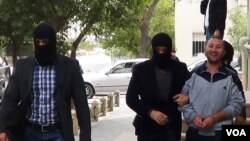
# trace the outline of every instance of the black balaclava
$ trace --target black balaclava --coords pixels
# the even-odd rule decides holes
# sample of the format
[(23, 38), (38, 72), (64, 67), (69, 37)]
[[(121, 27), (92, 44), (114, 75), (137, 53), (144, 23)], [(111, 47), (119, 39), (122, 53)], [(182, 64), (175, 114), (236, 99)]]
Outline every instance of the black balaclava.
[[(54, 30), (50, 25), (43, 23), (39, 25), (33, 30), (33, 37), (35, 48), (35, 56), (37, 60), (39, 65), (44, 66), (53, 65), (55, 61), (57, 52), (56, 45), (56, 34)], [(37, 43), (36, 45), (35, 39), (47, 39), (50, 41), (44, 46), (39, 46)]]
[[(161, 69), (166, 69), (170, 67), (171, 65), (171, 57), (172, 45), (172, 41), (169, 35), (165, 33), (159, 33), (157, 34), (153, 37), (151, 42), (153, 51), (153, 54), (152, 59), (155, 65)], [(166, 47), (167, 49), (167, 51), (165, 53), (161, 54), (157, 53), (156, 48), (157, 47), (161, 47), (159, 46)]]

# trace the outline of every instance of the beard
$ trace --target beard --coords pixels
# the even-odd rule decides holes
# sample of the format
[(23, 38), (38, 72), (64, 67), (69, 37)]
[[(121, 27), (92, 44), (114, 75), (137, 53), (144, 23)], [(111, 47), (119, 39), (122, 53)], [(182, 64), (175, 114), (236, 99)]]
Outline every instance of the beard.
[(209, 63), (210, 64), (220, 64), (221, 62), (221, 60), (217, 60), (219, 59), (215, 60), (210, 58), (207, 58), (207, 60)]

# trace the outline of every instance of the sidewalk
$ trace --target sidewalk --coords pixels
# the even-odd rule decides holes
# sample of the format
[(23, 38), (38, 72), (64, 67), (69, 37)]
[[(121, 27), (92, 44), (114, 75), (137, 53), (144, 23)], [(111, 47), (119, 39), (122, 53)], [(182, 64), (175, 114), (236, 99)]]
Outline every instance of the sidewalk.
[[(102, 117), (99, 118), (101, 119), (97, 122), (92, 122), (92, 141), (136, 141), (136, 137), (134, 134), (134, 128), (132, 124), (132, 123), (135, 113), (129, 108), (128, 107), (125, 102), (125, 95), (121, 95), (120, 100), (120, 107), (115, 107), (113, 112), (108, 112), (106, 116)], [(246, 91), (248, 92), (245, 92), (247, 107), (247, 114), (249, 118), (250, 112), (250, 91)], [(75, 141), (79, 141), (79, 136), (75, 136)], [(184, 139), (180, 140), (183, 141), (183, 140)]]
[[(135, 114), (132, 110), (128, 108), (125, 102), (125, 95), (121, 95), (120, 100), (120, 107), (115, 107), (113, 112), (108, 112), (106, 116), (104, 117), (100, 117), (100, 120), (97, 122), (92, 122), (92, 141), (136, 141), (136, 137), (134, 134), (134, 128), (132, 124), (133, 119)], [(79, 136), (75, 136), (76, 141), (79, 141)]]

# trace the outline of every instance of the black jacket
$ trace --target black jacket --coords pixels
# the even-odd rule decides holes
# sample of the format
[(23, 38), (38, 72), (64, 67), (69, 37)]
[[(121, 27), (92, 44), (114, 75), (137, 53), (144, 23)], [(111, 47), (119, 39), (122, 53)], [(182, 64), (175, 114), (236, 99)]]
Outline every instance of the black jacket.
[[(235, 80), (235, 82), (239, 89), (242, 93), (242, 96), (244, 99), (246, 103), (244, 91), (243, 88), (243, 86), (239, 78)], [(226, 67), (234, 73), (235, 73), (238, 78), (238, 74), (237, 70), (234, 69), (231, 65), (227, 65), (225, 64)], [(246, 106), (244, 106), (244, 107), (239, 116), (240, 116), (246, 119)]]
[[(84, 82), (80, 72), (79, 63), (75, 60), (65, 57), (61, 55), (57, 55), (57, 59), (55, 64), (56, 76), (56, 99), (58, 108), (58, 112), (60, 123), (60, 129), (62, 133), (63, 137), (65, 141), (74, 141), (72, 118), (71, 113), (71, 99), (73, 99), (75, 106), (79, 124), (80, 130), (80, 136), (81, 140), (87, 141), (91, 141), (91, 135), (90, 114), (85, 91)], [(33, 74), (35, 62), (35, 58), (33, 54), (33, 56), (23, 59), (18, 60), (16, 63), (16, 69), (10, 79), (8, 85), (5, 92), (2, 106), (0, 110), (0, 132), (7, 132), (8, 136), (13, 140), (17, 141), (22, 141), (22, 138), (25, 125), (25, 118), (27, 110), (31, 103), (31, 99), (30, 97), (32, 93)]]
[[(211, 0), (209, 7), (209, 31), (212, 35), (214, 33), (217, 28), (223, 36), (224, 33), (225, 25), (227, 13), (227, 0)], [(208, 3), (209, 0), (202, 0), (200, 6), (200, 10), (201, 14), (205, 15)]]
[[(180, 93), (184, 84), (186, 79), (187, 79), (189, 74), (186, 64), (172, 60), (171, 63), (171, 69), (170, 67), (172, 78), (172, 84), (168, 100), (164, 98), (161, 94), (158, 93), (157, 84), (155, 73), (155, 67), (152, 60), (148, 60), (135, 66), (133, 70), (132, 77), (129, 84), (128, 90), (126, 96), (126, 101), (128, 106), (137, 113), (133, 123), (136, 129), (136, 134), (145, 134), (155, 132), (163, 132), (170, 128), (174, 130), (178, 139), (180, 138), (181, 134), (181, 121), (182, 123), (181, 114), (177, 109), (178, 105), (174, 102), (172, 97), (176, 94)], [(158, 110), (164, 113), (168, 116), (169, 121), (167, 125), (163, 126), (158, 125), (157, 123), (150, 118), (149, 113), (153, 109)]]

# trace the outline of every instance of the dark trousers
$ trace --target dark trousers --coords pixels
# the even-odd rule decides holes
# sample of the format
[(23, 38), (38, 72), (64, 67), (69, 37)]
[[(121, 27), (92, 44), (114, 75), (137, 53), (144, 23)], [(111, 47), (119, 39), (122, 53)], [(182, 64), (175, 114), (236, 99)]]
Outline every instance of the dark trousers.
[[(206, 41), (207, 41), (212, 38), (213, 34), (214, 33), (210, 33), (208, 28), (205, 28), (206, 32)], [(221, 35), (220, 39), (221, 38), (222, 40), (224, 35)], [(221, 34), (223, 33), (219, 33)]]
[(169, 130), (168, 131), (160, 133), (142, 133), (137, 135), (137, 141), (178, 141), (178, 140), (175, 133), (173, 132), (175, 131)]
[(184, 141), (222, 141), (221, 132), (222, 131), (217, 131), (215, 132), (215, 136), (204, 136), (199, 134), (199, 130), (191, 127), (189, 127), (186, 133), (186, 140)]
[(24, 141), (64, 141), (61, 134), (60, 130), (56, 129), (48, 132), (44, 132), (38, 131), (34, 129), (27, 127), (26, 126), (25, 131)]

